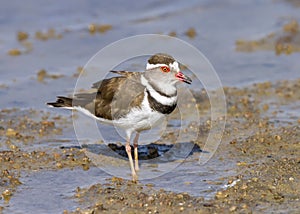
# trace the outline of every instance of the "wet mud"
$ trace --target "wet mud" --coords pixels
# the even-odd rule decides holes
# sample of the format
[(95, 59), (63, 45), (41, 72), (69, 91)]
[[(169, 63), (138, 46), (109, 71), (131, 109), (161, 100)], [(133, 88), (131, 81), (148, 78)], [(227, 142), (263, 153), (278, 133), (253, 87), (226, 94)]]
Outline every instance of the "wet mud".
[(299, 24), (297, 20), (292, 20), (284, 25), (283, 24), (282, 30), (277, 32), (273, 32), (269, 34), (262, 38), (255, 40), (251, 40), (251, 41), (240, 39), (236, 41), (236, 51), (247, 52), (261, 51), (265, 50), (272, 51), (277, 55), (284, 54), (288, 55), (300, 51), (300, 31)]
[[(300, 200), (299, 195), (300, 183), (299, 179), (300, 175), (300, 116), (299, 112), (300, 102), (300, 79), (291, 81), (267, 82), (256, 84), (244, 88), (224, 87), (227, 105), (227, 121), (222, 141), (213, 159), (226, 164), (230, 160), (236, 163), (234, 174), (220, 178), (224, 181), (225, 186), (220, 185), (213, 197), (207, 198), (197, 194), (192, 195), (185, 192), (171, 191), (157, 188), (155, 183), (135, 183), (116, 177), (112, 177), (104, 182), (88, 186), (78, 186), (70, 200), (77, 202), (77, 208), (73, 209), (66, 207), (64, 213), (211, 213), (237, 213), (278, 212), (297, 213), (300, 208)], [(1, 117), (0, 129), (1, 137), (1, 150), (0, 154), (1, 170), (1, 208), (4, 212), (18, 188), (27, 184), (22, 183), (22, 175), (29, 172), (34, 173), (50, 170), (59, 172), (64, 169), (77, 169), (86, 171), (95, 166), (85, 154), (86, 148), (81, 148), (62, 138), (67, 130), (72, 127), (72, 117), (56, 115), (45, 111), (14, 109), (2, 109), (0, 113)], [(193, 92), (201, 117), (205, 119), (201, 123), (199, 139), (195, 142), (198, 146), (194, 152), (200, 154), (211, 125), (208, 115), (210, 106), (209, 100), (204, 92)], [(141, 147), (140, 155), (146, 159), (161, 154), (173, 145), (160, 143)], [(109, 147), (119, 153), (124, 153), (124, 147), (117, 144), (110, 144)], [(173, 134), (163, 139), (171, 141)], [(197, 158), (192, 160), (196, 166)]]

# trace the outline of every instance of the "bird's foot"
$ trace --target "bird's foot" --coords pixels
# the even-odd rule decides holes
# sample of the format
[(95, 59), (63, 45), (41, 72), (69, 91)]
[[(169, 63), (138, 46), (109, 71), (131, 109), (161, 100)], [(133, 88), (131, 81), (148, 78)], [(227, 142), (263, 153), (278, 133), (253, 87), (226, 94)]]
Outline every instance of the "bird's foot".
[(138, 177), (136, 173), (132, 173), (132, 181), (136, 183), (138, 181)]
[(139, 166), (137, 161), (135, 161), (135, 171), (139, 171)]

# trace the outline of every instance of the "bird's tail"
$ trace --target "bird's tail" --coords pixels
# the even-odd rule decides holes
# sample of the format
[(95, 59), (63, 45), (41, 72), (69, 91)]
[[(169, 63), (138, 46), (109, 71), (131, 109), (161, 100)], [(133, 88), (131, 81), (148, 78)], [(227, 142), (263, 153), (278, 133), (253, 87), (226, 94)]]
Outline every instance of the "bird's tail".
[(58, 96), (56, 102), (48, 103), (46, 104), (53, 107), (64, 108), (72, 108), (72, 104), (73, 100), (72, 98), (62, 97), (64, 96)]

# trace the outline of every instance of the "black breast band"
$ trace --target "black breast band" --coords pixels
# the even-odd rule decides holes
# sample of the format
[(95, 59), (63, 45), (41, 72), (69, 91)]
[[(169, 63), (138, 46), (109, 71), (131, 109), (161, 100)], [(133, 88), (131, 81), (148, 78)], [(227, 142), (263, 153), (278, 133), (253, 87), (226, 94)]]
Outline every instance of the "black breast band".
[(152, 97), (149, 91), (147, 89), (146, 92), (147, 90), (148, 99), (150, 106), (152, 109), (163, 114), (169, 114), (176, 108), (177, 104), (176, 102), (172, 105), (166, 105), (162, 104)]

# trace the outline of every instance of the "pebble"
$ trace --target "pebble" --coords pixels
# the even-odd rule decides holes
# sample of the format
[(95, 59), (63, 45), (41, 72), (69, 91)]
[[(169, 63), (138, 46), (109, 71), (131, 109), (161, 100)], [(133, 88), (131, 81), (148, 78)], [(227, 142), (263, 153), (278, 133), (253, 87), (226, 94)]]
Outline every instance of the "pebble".
[(105, 33), (110, 30), (112, 29), (112, 25), (108, 24), (99, 25), (95, 24), (90, 24), (88, 27), (89, 32), (92, 34), (96, 33), (97, 31), (101, 33)]
[(7, 201), (8, 200), (9, 200), (12, 195), (12, 192), (9, 190), (7, 189), (3, 191), (2, 194), (3, 199)]
[(290, 176), (289, 181), (294, 181), (294, 179), (295, 178), (291, 177)]
[(29, 36), (28, 33), (21, 31), (20, 30), (17, 34), (17, 37), (18, 41), (22, 41), (28, 39)]
[(265, 111), (269, 110), (269, 105), (268, 104), (264, 104), (263, 107), (264, 112)]
[(147, 198), (148, 203), (149, 202), (153, 202), (155, 200), (154, 197), (150, 196)]
[(231, 212), (233, 212), (237, 210), (237, 206), (231, 206), (229, 210)]
[(177, 35), (178, 34), (174, 31), (171, 31), (168, 35), (172, 37), (176, 37)]
[(274, 138), (277, 140), (281, 140), (282, 139), (281, 136), (277, 135), (276, 134)]
[(240, 189), (244, 190), (248, 188), (247, 184), (242, 184), (242, 185)]
[(56, 167), (59, 168), (63, 168), (63, 167), (62, 163), (58, 162), (57, 164), (56, 162)]
[(98, 30), (100, 33), (104, 33), (112, 29), (112, 26), (108, 24), (106, 24), (98, 26)]
[(246, 166), (248, 164), (245, 162), (239, 162), (238, 161), (237, 166)]
[(197, 35), (197, 33), (195, 29), (193, 28), (189, 28), (185, 33), (185, 35), (192, 39)]
[(17, 132), (13, 129), (12, 128), (8, 128), (6, 132), (6, 136), (9, 137), (16, 136), (18, 132)]
[(21, 51), (20, 50), (15, 48), (16, 49), (12, 49), (8, 51), (8, 54), (12, 56), (17, 56), (21, 55)]
[(220, 191), (218, 192), (217, 192), (216, 196), (215, 194), (216, 199), (223, 199), (229, 196), (227, 195), (229, 194), (225, 194), (221, 191)]
[(96, 32), (96, 25), (94, 24), (90, 24), (88, 27), (89, 32), (92, 34)]
[(182, 194), (178, 194), (177, 197), (179, 199), (183, 199), (184, 198)]

